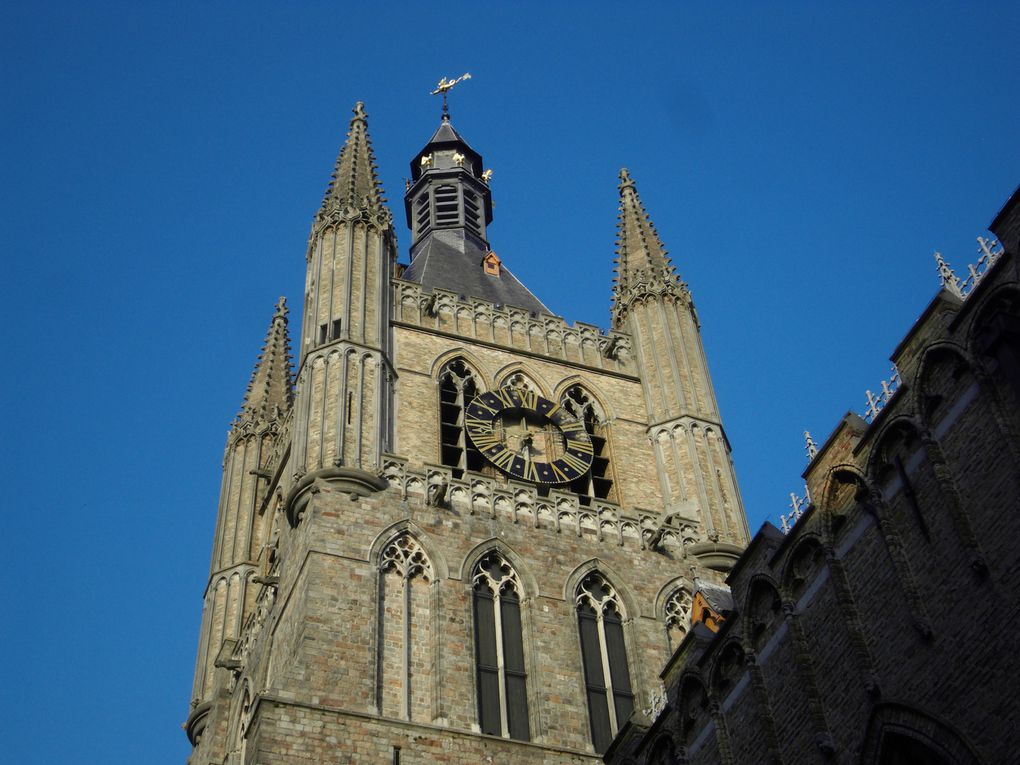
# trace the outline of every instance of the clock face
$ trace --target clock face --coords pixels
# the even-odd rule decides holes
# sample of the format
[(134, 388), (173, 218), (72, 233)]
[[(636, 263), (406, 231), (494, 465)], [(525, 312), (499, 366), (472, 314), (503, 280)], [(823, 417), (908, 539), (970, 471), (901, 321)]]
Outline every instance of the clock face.
[(466, 407), (466, 429), (469, 437), (481, 454), (503, 471), (523, 480), (546, 484), (570, 483), (589, 471), (594, 457), (593, 445), (582, 423), (557, 404), (530, 391), (505, 388), (494, 392), (481, 393)]

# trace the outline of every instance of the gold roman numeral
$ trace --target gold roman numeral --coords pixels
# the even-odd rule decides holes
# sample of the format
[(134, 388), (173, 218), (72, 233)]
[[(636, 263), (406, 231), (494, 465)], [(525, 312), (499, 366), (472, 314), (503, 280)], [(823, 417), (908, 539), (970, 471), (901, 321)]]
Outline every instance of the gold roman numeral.
[(472, 405), (477, 405), (482, 408), (490, 412), (494, 415), (498, 414), (500, 410), (492, 407), (486, 401), (481, 395), (473, 400)]
[(472, 434), (472, 440), (479, 450), (485, 450), (497, 446), (502, 446), (501, 442), (496, 437), (482, 434), (476, 435)]
[(504, 449), (490, 456), (489, 459), (501, 469), (509, 472), (515, 457), (514, 453), (504, 448)]
[(549, 463), (549, 467), (552, 471), (557, 480), (556, 482), (562, 483), (570, 480), (567, 475), (560, 470), (555, 461), (551, 463)]
[(567, 451), (558, 461), (575, 470), (579, 473), (585, 473), (589, 468), (589, 462)]
[(568, 436), (566, 445), (568, 449), (573, 449), (576, 451), (594, 455), (593, 446), (590, 441), (571, 437)]

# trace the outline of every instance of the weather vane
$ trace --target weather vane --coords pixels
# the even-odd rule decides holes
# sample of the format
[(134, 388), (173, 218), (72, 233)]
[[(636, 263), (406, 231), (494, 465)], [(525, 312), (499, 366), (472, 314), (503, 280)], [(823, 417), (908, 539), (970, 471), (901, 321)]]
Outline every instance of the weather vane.
[(430, 92), (431, 95), (442, 94), (443, 100), (443, 119), (449, 119), (449, 113), (447, 95), (448, 91), (462, 81), (471, 79), (470, 73), (466, 73), (461, 76), (454, 79), (448, 79), (444, 77), (438, 83), (436, 89)]

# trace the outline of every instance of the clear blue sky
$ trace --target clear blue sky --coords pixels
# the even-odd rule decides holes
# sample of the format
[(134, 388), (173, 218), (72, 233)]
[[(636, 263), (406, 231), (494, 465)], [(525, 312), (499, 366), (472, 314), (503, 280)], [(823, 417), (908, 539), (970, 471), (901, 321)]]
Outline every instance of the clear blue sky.
[(185, 718), (227, 426), (238, 405), (278, 294), (300, 306), (306, 236), (355, 100), (365, 100), (382, 179), (398, 213), (407, 163), (437, 125), (438, 103), (426, 93), (441, 75), (474, 75), (451, 99), (455, 124), (495, 171), (493, 245), (505, 262), (554, 310), (570, 319), (607, 325), (619, 166), (627, 165), (695, 300), (752, 528), (784, 511), (805, 463), (801, 431), (809, 428), (819, 441), (888, 374), (887, 356), (938, 288), (931, 252), (938, 247), (961, 270), (975, 258), (975, 240), (1020, 180), (1017, 136), (1020, 8), (1016, 3), (728, 3), (724, 10), (678, 3), (392, 4), (289, 3), (7, 2), (0, 6), (0, 130), (4, 306), (2, 475), (6, 496), (2, 537), (9, 585), (0, 618), (5, 669), (0, 694), (5, 760), (14, 763), (183, 763), (189, 747), (178, 725)]

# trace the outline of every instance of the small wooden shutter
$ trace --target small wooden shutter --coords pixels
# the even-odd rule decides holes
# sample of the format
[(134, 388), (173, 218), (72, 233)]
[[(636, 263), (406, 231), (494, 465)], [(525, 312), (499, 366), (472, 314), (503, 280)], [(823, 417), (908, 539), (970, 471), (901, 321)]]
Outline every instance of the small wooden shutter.
[(510, 738), (521, 740), (530, 740), (526, 686), (526, 677), (522, 639), (522, 628), (519, 601), (512, 592), (500, 594), (504, 663), (506, 678), (507, 712)]
[(499, 688), (499, 675), (497, 655), (493, 597), (486, 585), (478, 585), (474, 591), (475, 621), (475, 636), (479, 717), (482, 733), (497, 736), (501, 735)]

